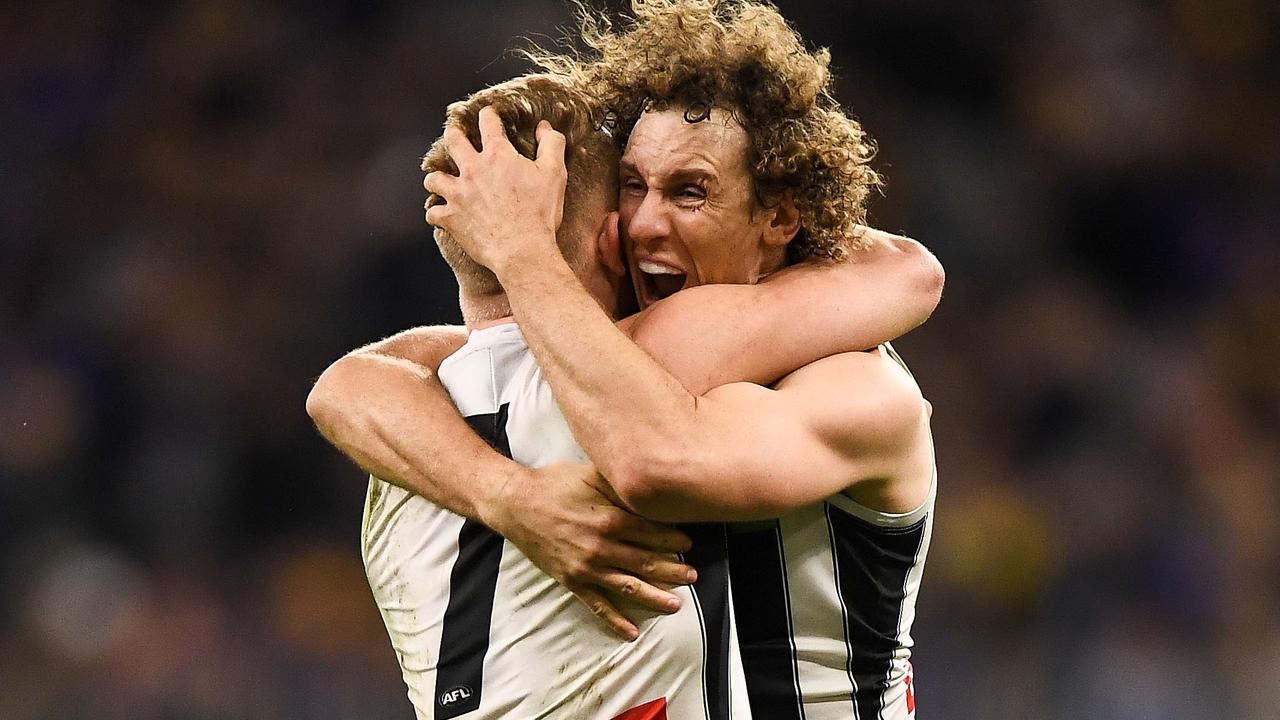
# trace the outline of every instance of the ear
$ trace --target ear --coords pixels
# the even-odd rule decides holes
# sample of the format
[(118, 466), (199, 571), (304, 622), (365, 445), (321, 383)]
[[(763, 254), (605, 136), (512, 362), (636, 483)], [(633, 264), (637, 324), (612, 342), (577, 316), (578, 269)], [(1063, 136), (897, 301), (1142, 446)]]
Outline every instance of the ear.
[(775, 206), (768, 211), (767, 223), (764, 229), (763, 239), (766, 244), (774, 246), (786, 246), (793, 239), (800, 229), (801, 223), (799, 212), (794, 202), (792, 192), (786, 191)]
[(597, 236), (597, 248), (603, 265), (616, 277), (622, 277), (626, 275), (627, 269), (622, 250), (619, 229), (619, 213), (615, 211), (609, 213), (606, 217)]

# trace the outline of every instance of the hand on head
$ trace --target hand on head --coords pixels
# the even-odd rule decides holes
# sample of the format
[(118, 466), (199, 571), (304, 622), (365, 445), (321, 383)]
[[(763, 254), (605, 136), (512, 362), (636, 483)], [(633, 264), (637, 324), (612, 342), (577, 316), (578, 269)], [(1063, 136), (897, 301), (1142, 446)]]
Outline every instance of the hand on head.
[(423, 187), (446, 201), (427, 208), (426, 221), (451, 233), (474, 260), (496, 272), (509, 260), (531, 250), (555, 249), (555, 235), (562, 218), (567, 173), (565, 165), (565, 137), (544, 120), (536, 127), (537, 151), (534, 160), (522, 156), (508, 140), (501, 119), (492, 108), (486, 107), (478, 114), (482, 149), (477, 150), (459, 127), (451, 126), (445, 131), (444, 142), (459, 171), (457, 176), (438, 171), (426, 175)]

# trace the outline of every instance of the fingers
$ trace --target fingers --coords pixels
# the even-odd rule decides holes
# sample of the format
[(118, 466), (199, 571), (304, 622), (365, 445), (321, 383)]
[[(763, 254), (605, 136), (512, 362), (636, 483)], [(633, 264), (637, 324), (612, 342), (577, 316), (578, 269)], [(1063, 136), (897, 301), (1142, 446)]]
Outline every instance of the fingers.
[(620, 546), (612, 549), (609, 557), (601, 559), (611, 566), (630, 573), (647, 582), (668, 585), (689, 585), (697, 580), (697, 572), (693, 567), (680, 561), (673, 555), (664, 555), (628, 546)]
[(564, 135), (554, 129), (547, 120), (541, 120), (537, 126), (535, 133), (537, 142), (537, 146), (535, 162), (540, 166), (547, 167), (558, 167), (563, 168), (565, 163), (565, 157), (566, 139)]
[(480, 110), (478, 122), (483, 150), (491, 150), (504, 144), (509, 145), (501, 118), (491, 106), (486, 106)]
[(686, 552), (692, 548), (692, 541), (686, 534), (674, 528), (659, 524), (621, 510), (621, 517), (617, 520), (611, 535), (641, 548), (661, 552)]
[(457, 125), (449, 125), (445, 130), (442, 140), (448, 153), (461, 173), (468, 167), (473, 165), (479, 153), (461, 128)]
[(442, 203), (431, 206), (426, 209), (425, 220), (430, 225), (448, 230), (451, 217), (450, 213), (451, 207), (447, 204)]
[(590, 588), (583, 587), (571, 591), (587, 607), (589, 611), (607, 625), (616, 633), (627, 641), (634, 641), (639, 635), (638, 628), (625, 616), (600, 592)]
[(447, 227), (452, 208), (442, 200), (452, 195), (460, 178), (441, 171), (436, 171), (428, 174), (424, 179), (424, 188), (435, 197), (435, 203), (431, 204), (432, 197), (429, 197), (426, 215), (426, 223), (438, 227)]
[(674, 613), (680, 609), (681, 601), (675, 594), (645, 582), (632, 575), (618, 572), (604, 575), (600, 581), (602, 586), (619, 594), (646, 608), (666, 614)]
[(436, 171), (427, 174), (424, 179), (424, 189), (428, 192), (447, 198), (452, 192), (458, 182), (458, 178), (445, 172), (440, 171)]

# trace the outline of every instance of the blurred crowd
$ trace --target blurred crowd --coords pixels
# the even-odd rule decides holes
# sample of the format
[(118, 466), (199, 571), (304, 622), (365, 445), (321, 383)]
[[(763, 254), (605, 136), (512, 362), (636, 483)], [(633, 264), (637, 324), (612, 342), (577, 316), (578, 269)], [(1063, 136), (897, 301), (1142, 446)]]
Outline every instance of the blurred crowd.
[[(454, 284), (423, 225), (420, 156), (438, 133), (446, 103), (525, 69), (508, 49), (524, 38), (557, 39), (570, 14), (559, 0), (460, 3), (356, 0), (148, 3), (52, 0), (6, 6), (0, 24), (0, 719), (150, 720), (412, 718), (396, 663), (362, 574), (358, 537), (365, 478), (316, 435), (302, 407), (312, 379), (343, 351), (412, 325), (459, 321)], [(842, 100), (878, 140), (887, 190), (871, 207), (873, 224), (921, 239), (948, 268), (946, 295), (933, 320), (898, 343), (932, 403), (940, 474), (939, 516), (916, 625), (915, 667), (921, 718), (1067, 720), (1273, 719), (1280, 704), (1280, 132), (1280, 6), (1261, 0), (1045, 0), (1029, 3), (874, 0), (856, 3), (780, 0), (781, 8), (811, 44), (831, 47)]]

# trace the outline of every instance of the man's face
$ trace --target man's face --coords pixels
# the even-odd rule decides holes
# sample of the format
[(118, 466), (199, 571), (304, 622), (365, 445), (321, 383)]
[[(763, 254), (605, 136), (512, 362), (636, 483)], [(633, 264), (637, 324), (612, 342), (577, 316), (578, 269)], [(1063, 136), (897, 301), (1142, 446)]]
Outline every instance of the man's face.
[(619, 212), (624, 245), (641, 309), (683, 288), (712, 283), (753, 283), (781, 262), (784, 250), (763, 240), (770, 214), (757, 211), (748, 164), (749, 135), (726, 111), (714, 110), (706, 121), (687, 123), (683, 107), (644, 114), (635, 126), (621, 161)]

